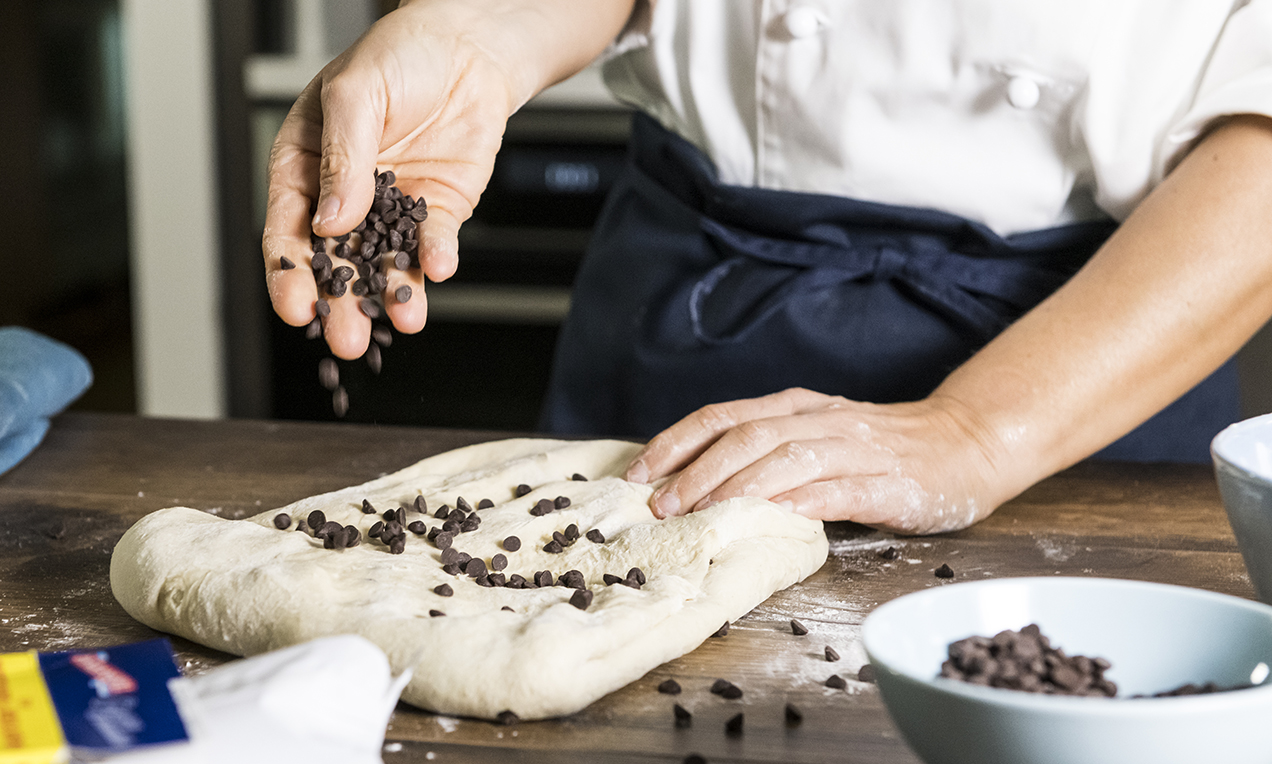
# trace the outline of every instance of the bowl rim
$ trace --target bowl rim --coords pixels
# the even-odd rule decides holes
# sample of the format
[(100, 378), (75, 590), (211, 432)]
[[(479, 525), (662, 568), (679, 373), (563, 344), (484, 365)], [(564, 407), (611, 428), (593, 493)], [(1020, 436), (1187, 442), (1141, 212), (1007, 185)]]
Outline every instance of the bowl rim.
[(1239, 434), (1244, 430), (1272, 424), (1272, 413), (1249, 418), (1230, 424), (1213, 437), (1210, 444), (1210, 454), (1217, 469), (1225, 469), (1236, 473), (1244, 479), (1253, 481), (1272, 488), (1272, 476), (1265, 476), (1241, 466), (1220, 451), (1225, 441)]
[(1192, 712), (1205, 703), (1212, 710), (1272, 702), (1272, 676), (1260, 685), (1236, 691), (1184, 696), (1132, 698), (1128, 696), (1109, 698), (1077, 696), (1047, 695), (975, 685), (939, 676), (921, 676), (893, 665), (881, 658), (878, 650), (872, 648), (882, 618), (901, 600), (936, 599), (951, 587), (989, 589), (1009, 585), (1058, 586), (1087, 588), (1112, 586), (1132, 591), (1139, 590), (1167, 591), (1255, 612), (1272, 621), (1272, 606), (1234, 596), (1191, 587), (1130, 579), (1064, 576), (1025, 576), (1000, 578), (940, 585), (906, 594), (884, 603), (867, 615), (862, 626), (862, 642), (870, 662), (901, 678), (924, 685), (932, 690), (998, 706), (1011, 706), (1028, 710), (1105, 715), (1110, 713), (1131, 716), (1147, 713), (1159, 714), (1166, 710)]

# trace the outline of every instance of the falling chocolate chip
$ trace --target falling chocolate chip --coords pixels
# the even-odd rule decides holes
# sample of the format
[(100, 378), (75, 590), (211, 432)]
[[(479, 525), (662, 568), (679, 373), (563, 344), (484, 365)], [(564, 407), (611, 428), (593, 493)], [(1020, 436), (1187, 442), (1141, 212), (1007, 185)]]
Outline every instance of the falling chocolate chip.
[(315, 311), (318, 317), (325, 318), (329, 316), (331, 308), (329, 302), (323, 298), (318, 298), (315, 303)]
[(716, 632), (712, 634), (712, 638), (719, 638), (723, 637), (727, 635), (729, 631), (729, 622), (727, 621), (722, 624), (722, 625)]
[(899, 555), (899, 550), (894, 546), (890, 546), (879, 552), (878, 556), (883, 559), (890, 560), (896, 559)]
[(840, 660), (840, 655), (830, 646), (825, 646), (825, 659), (829, 662), (836, 662)]
[(803, 714), (793, 704), (787, 703), (785, 707), (785, 722), (787, 727), (795, 727), (801, 725), (803, 718)]
[(381, 314), (380, 306), (373, 299), (366, 297), (359, 299), (359, 307), (362, 313), (372, 320), (379, 318)]
[(519, 484), (514, 490), (514, 497), (519, 498), (529, 494), (532, 490), (531, 486), (524, 484)]
[(372, 337), (374, 341), (382, 347), (389, 347), (392, 343), (392, 333), (388, 328), (381, 326), (377, 326), (372, 329)]
[(444, 597), (449, 597), (453, 595), (453, 588), (448, 584), (444, 583), (433, 588), (433, 592), (438, 595)]
[(280, 513), (273, 518), (273, 522), (276, 528), (280, 530), (284, 530), (290, 527), (292, 521), (290, 516), (286, 513)]
[(876, 668), (871, 664), (864, 664), (859, 670), (857, 674), (857, 680), (866, 683), (876, 683)]
[(372, 373), (379, 375), (382, 369), (382, 358), (379, 345), (370, 342), (365, 352), (364, 357)]
[(320, 318), (316, 318), (306, 326), (305, 335), (306, 339), (310, 340), (314, 340), (322, 336), (323, 329), (321, 320)]
[(581, 610), (585, 610), (589, 607), (593, 600), (593, 593), (589, 590), (585, 589), (575, 590), (568, 603)]
[(604, 544), (606, 540), (605, 537), (601, 531), (597, 529), (590, 529), (584, 536), (590, 541), (597, 544)]
[(835, 689), (845, 689), (847, 686), (847, 681), (837, 674), (833, 674), (824, 682), (825, 686)]
[(947, 564), (944, 563), (934, 571), (935, 577), (943, 579), (952, 579), (954, 576), (954, 570)]
[(516, 536), (509, 536), (503, 540), (503, 548), (510, 552), (517, 552), (521, 547), (521, 540)]
[(743, 731), (744, 717), (744, 713), (738, 713), (727, 721), (725, 725), (725, 730), (727, 735), (734, 737), (742, 735)]
[(678, 703), (673, 706), (673, 710), (675, 721), (676, 728), (686, 728), (692, 725), (692, 713)]
[(800, 636), (807, 635), (809, 632), (806, 626), (805, 626), (798, 620), (793, 619), (790, 621), (790, 625), (793, 635)]
[(342, 387), (337, 387), (333, 393), (333, 397), (332, 401), (333, 411), (337, 417), (343, 417), (347, 414), (349, 406), (348, 396), (346, 390)]
[(657, 691), (663, 694), (676, 695), (682, 693), (682, 688), (676, 680), (672, 679), (668, 679), (657, 685)]

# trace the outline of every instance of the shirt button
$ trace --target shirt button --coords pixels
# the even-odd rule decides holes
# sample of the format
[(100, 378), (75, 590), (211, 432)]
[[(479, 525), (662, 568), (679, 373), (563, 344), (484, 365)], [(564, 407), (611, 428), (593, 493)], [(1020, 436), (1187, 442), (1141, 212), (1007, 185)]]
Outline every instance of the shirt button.
[(810, 37), (818, 33), (822, 24), (821, 14), (815, 8), (804, 6), (800, 6), (792, 9), (785, 14), (784, 19), (785, 26), (792, 38), (799, 39)]
[(1034, 108), (1039, 102), (1041, 94), (1040, 87), (1034, 80), (1024, 76), (1015, 76), (1009, 80), (1007, 88), (1007, 100), (1016, 109), (1027, 110)]

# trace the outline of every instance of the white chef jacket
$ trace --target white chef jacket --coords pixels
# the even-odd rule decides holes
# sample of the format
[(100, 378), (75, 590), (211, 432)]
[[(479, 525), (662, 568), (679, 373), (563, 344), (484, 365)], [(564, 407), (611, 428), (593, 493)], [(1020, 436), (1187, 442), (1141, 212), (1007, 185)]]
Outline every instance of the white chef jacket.
[(725, 183), (837, 195), (885, 203), (939, 209), (985, 223), (1000, 234), (1044, 228), (1105, 213), (1122, 220), (1217, 117), (1239, 113), (1272, 114), (1272, 0), (902, 0), (641, 0), (603, 67), (604, 78), (616, 97), (643, 110), (708, 153)]

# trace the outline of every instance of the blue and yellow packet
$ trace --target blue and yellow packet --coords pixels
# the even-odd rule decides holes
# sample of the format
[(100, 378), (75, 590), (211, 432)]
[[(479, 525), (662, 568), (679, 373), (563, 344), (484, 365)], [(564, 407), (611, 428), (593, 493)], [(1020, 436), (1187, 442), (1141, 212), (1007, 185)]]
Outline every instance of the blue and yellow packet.
[(188, 740), (187, 732), (168, 687), (168, 682), (179, 675), (169, 641), (163, 638), (102, 649), (41, 653), (0, 654), (0, 764), (52, 764), (69, 760), (71, 749), (79, 756), (103, 757), (140, 747)]

